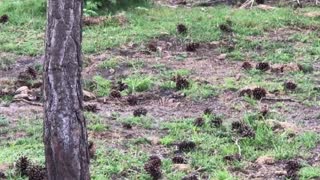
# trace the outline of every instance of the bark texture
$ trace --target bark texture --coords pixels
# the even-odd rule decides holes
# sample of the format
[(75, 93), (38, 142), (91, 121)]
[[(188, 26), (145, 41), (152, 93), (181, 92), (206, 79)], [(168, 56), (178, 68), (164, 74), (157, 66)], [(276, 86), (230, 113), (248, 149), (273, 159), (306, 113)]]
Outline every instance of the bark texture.
[(46, 165), (48, 176), (48, 180), (86, 180), (90, 179), (89, 170), (89, 160), (86, 124), (82, 111), (83, 107), (83, 98), (81, 80), (82, 61), (81, 57), (82, 25), (82, 8), (83, 4), (82, 0), (48, 0), (47, 18), (46, 46), (44, 68), (44, 110), (45, 114), (44, 119), (44, 141), (45, 147)]

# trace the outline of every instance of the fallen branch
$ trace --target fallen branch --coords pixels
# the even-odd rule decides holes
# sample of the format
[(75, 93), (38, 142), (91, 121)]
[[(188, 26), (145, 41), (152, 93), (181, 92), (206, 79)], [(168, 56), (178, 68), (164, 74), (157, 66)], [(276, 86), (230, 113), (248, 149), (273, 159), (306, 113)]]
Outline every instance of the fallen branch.
[(249, 5), (251, 9), (253, 5), (255, 1), (256, 0), (248, 0), (244, 2), (240, 7), (240, 9), (243, 9), (248, 7)]
[(13, 102), (23, 102), (34, 106), (38, 106), (42, 107), (43, 105), (44, 104), (30, 101), (23, 99), (14, 99)]
[(296, 101), (290, 98), (269, 98), (265, 97), (260, 100), (262, 101), (269, 101), (284, 102), (296, 102)]

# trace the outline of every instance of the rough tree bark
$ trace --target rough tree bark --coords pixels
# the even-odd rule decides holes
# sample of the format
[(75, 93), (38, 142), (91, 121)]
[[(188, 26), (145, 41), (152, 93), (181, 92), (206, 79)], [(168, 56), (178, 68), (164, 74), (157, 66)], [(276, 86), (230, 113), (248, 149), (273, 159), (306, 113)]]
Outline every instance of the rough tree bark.
[(82, 61), (81, 57), (82, 25), (82, 8), (83, 4), (82, 0), (48, 0), (47, 15), (47, 21), (46, 44), (44, 68), (44, 97), (45, 101), (44, 106), (44, 137), (46, 164), (48, 180), (86, 180), (90, 179), (89, 172), (89, 155), (88, 155), (86, 123), (82, 112), (83, 106), (83, 98), (81, 80)]

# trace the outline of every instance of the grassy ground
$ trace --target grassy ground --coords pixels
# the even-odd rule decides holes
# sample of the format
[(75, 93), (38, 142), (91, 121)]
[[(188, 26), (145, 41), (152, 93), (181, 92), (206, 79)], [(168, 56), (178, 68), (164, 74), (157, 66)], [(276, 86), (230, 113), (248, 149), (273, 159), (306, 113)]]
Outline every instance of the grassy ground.
[[(277, 177), (306, 179), (319, 178), (320, 164), (315, 158), (319, 153), (319, 94), (320, 42), (318, 29), (320, 25), (319, 18), (303, 17), (304, 13), (318, 10), (318, 8), (308, 8), (293, 10), (289, 7), (278, 8), (272, 11), (237, 9), (223, 6), (203, 8), (193, 8), (179, 7), (175, 9), (154, 5), (146, 7), (133, 8), (115, 15), (107, 15), (107, 20), (100, 25), (84, 27), (83, 35), (84, 39), (83, 46), (85, 66), (83, 75), (85, 89), (95, 94), (99, 98), (91, 102), (98, 104), (100, 111), (84, 113), (88, 122), (89, 138), (97, 146), (95, 156), (91, 161), (91, 171), (92, 179), (151, 179), (143, 167), (151, 154), (161, 156), (163, 177), (167, 179), (179, 179), (193, 174), (203, 179), (254, 179), (258, 173), (264, 178), (269, 179)], [(0, 24), (0, 71), (3, 76), (1, 88), (18, 88), (13, 85), (21, 69), (21, 65), (33, 67), (40, 75), (41, 71), (39, 58), (43, 53), (45, 18), (45, 4), (39, 0), (22, 0), (14, 2), (6, 0), (0, 2), (0, 14), (9, 14), (9, 23)], [(42, 108), (12, 101), (13, 95), (2, 95), (1, 99), (0, 114), (0, 171), (5, 171), (8, 179), (25, 179), (15, 173), (15, 169), (11, 166), (21, 154), (27, 156), (35, 163), (44, 164), (42, 137)], [(239, 97), (239, 90), (251, 86), (260, 86), (268, 92), (267, 96), (276, 101), (261, 101), (249, 96)], [(240, 67), (245, 60), (254, 65), (260, 62), (267, 62), (274, 66), (278, 65), (289, 66), (279, 73), (271, 71), (264, 72), (256, 69), (245, 70)], [(108, 98), (119, 80), (129, 86), (121, 92), (122, 99)], [(289, 161), (298, 161), (301, 167), (291, 176), (287, 167)], [(180, 89), (174, 80), (178, 75), (189, 81), (189, 86)], [(185, 47), (189, 42), (200, 43), (200, 48), (195, 52), (186, 52)], [(147, 116), (135, 117), (131, 113), (139, 107), (148, 109)], [(184, 157), (186, 164), (183, 168), (174, 164), (171, 159), (176, 156)], [(194, 148), (178, 151), (181, 142), (191, 142), (195, 144)], [(188, 29), (187, 34), (179, 34), (176, 29), (177, 24), (185, 24)], [(132, 95), (138, 97), (138, 106), (127, 105), (127, 99)], [(294, 90), (288, 90), (282, 85), (287, 81), (293, 81), (298, 87)], [(270, 157), (274, 162), (270, 164), (259, 164), (256, 160), (262, 157)], [(231, 33), (222, 31), (221, 25), (229, 26), (230, 22)], [(150, 51), (151, 43), (156, 43), (156, 52)], [(235, 122), (241, 122), (244, 127), (237, 129)], [(301, 69), (293, 68), (296, 63), (304, 67)], [(265, 116), (262, 111), (263, 107), (269, 107)], [(124, 128), (124, 124), (133, 126), (132, 130)], [(30, 64), (25, 64), (25, 58), (32, 60)], [(204, 112), (208, 107), (213, 113)], [(278, 174), (282, 169), (286, 174)], [(282, 98), (290, 101), (277, 101)], [(265, 168), (256, 168), (257, 164)]]

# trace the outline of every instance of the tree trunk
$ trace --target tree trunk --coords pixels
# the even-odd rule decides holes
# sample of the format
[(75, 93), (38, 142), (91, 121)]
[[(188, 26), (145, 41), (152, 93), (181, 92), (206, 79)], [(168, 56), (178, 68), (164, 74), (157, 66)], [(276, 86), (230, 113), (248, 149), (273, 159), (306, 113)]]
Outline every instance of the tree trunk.
[(82, 25), (82, 0), (48, 0), (47, 18), (46, 46), (44, 68), (44, 113), (44, 133), (45, 155), (48, 180), (86, 180), (90, 179), (89, 172), (89, 155), (88, 155), (86, 123), (82, 112), (83, 106), (83, 98), (81, 80), (82, 61), (81, 57)]

